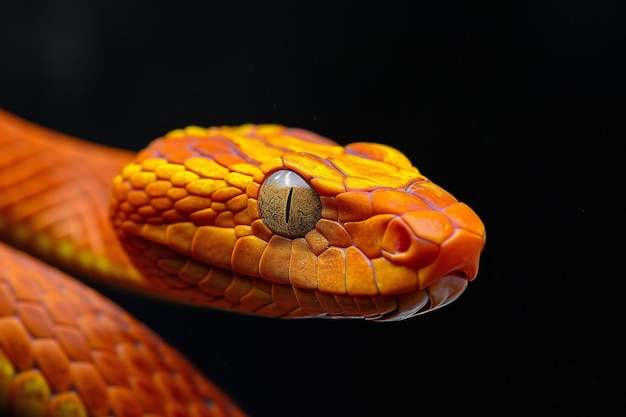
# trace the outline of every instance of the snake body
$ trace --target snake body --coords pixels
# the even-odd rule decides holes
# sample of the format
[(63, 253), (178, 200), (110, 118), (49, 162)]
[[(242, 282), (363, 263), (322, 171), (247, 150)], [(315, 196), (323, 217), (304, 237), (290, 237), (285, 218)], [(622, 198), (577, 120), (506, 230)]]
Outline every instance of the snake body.
[[(184, 416), (245, 415), (232, 400), (155, 334), (104, 297), (50, 265), (82, 277), (172, 301), (273, 317), (361, 318), (378, 321), (401, 320), (431, 311), (455, 300), (477, 274), (480, 254), (485, 243), (485, 228), (476, 213), (421, 174), (401, 152), (382, 144), (354, 143), (344, 147), (309, 131), (275, 125), (249, 125), (202, 128), (194, 126), (171, 131), (137, 154), (87, 142), (44, 128), (0, 110), (0, 237), (10, 246), (0, 245), (0, 414), (12, 416)], [(42, 259), (44, 264), (14, 247)]]

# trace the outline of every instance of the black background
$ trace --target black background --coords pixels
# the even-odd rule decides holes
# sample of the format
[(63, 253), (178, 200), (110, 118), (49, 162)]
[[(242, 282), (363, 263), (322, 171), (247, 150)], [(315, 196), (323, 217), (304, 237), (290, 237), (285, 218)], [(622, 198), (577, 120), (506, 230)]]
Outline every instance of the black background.
[(438, 412), (570, 412), (613, 415), (626, 411), (623, 354), (617, 344), (623, 332), (620, 284), (625, 275), (618, 248), (625, 208), (618, 202), (624, 137), (617, 132), (622, 121), (612, 113), (624, 110), (624, 10), (614, 2), (403, 2), (336, 1), (332, 2), (185, 2), (65, 1), (33, 3), (15, 2), (0, 5), (0, 107), (36, 122), (85, 139), (136, 150), (168, 130), (192, 124), (213, 125), (269, 122), (310, 129), (344, 144), (361, 140), (388, 143), (405, 152), (424, 174), (467, 203), (481, 216), (488, 230), (479, 276), (457, 302), (430, 315), (399, 323), (315, 320), (281, 321), (175, 306), (112, 292), (107, 293), (177, 347), (253, 416), (385, 415), (398, 416)]

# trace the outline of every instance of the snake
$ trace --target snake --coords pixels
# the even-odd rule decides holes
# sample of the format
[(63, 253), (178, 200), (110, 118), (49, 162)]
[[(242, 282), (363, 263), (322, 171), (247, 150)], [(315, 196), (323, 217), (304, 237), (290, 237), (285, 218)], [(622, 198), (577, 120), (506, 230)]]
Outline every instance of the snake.
[(485, 227), (476, 212), (423, 175), (401, 151), (382, 143), (356, 142), (344, 146), (308, 130), (275, 124), (200, 127), (193, 125), (168, 132), (137, 152), (105, 146), (53, 130), (0, 109), (0, 406), (0, 415), (13, 417), (160, 416), (248, 416), (245, 410), (160, 336), (88, 284), (92, 282), (167, 301), (277, 319), (350, 318), (381, 322), (406, 320), (438, 309), (457, 299), (476, 276), (486, 238)]

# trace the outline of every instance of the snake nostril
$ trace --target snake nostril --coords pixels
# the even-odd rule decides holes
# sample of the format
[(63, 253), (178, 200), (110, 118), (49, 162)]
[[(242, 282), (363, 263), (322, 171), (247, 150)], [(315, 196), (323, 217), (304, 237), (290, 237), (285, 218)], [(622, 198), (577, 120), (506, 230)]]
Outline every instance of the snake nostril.
[(410, 233), (405, 229), (407, 228), (401, 226), (399, 227), (396, 225), (391, 232), (385, 235), (386, 239), (383, 240), (383, 246), (387, 251), (391, 253), (398, 254), (406, 252), (410, 248), (411, 242), (411, 237)]
[(439, 252), (439, 247), (432, 243), (424, 240), (416, 236), (411, 230), (410, 226), (404, 221), (400, 217), (396, 217), (389, 222), (382, 239), (381, 246), (383, 256), (390, 261), (395, 264), (418, 269), (432, 262), (436, 257)]

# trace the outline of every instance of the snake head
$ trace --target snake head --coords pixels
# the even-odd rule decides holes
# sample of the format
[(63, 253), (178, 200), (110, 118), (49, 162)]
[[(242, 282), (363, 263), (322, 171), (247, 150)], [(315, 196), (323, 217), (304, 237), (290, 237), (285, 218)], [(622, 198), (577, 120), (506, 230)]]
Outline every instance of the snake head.
[(479, 218), (469, 207), (423, 176), (400, 151), (382, 144), (356, 143), (343, 147), (311, 132), (274, 125), (248, 125), (203, 129), (195, 127), (175, 131), (154, 142), (114, 180), (113, 223), (121, 239), (140, 270), (163, 295), (188, 302), (267, 316), (296, 317), (364, 318), (371, 320), (400, 320), (434, 310), (455, 300), (477, 274), (480, 254), (485, 243), (485, 229)]
[[(485, 229), (480, 219), (466, 204), (458, 202), (453, 196), (420, 174), (402, 153), (386, 145), (367, 143), (356, 143), (346, 146), (345, 153), (324, 158), (308, 153), (291, 152), (260, 166), (261, 171), (248, 191), (252, 225), (268, 244), (258, 263), (261, 276), (278, 282), (287, 281), (293, 286), (314, 291), (318, 294), (333, 294), (333, 304), (352, 304), (358, 315), (377, 320), (400, 320), (438, 308), (456, 299), (477, 275), (480, 255), (485, 243)], [(392, 298), (396, 307), (384, 313), (368, 306), (385, 303)], [(275, 265), (286, 265), (288, 269), (278, 273)]]

